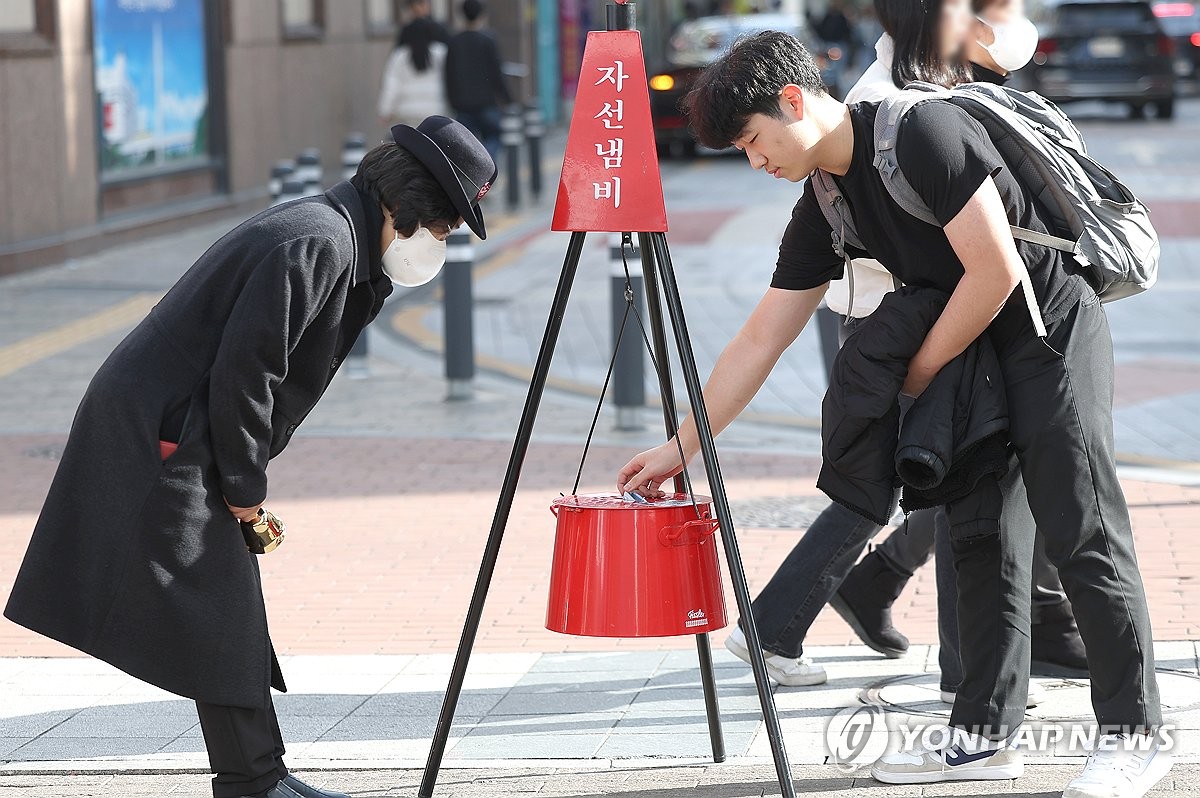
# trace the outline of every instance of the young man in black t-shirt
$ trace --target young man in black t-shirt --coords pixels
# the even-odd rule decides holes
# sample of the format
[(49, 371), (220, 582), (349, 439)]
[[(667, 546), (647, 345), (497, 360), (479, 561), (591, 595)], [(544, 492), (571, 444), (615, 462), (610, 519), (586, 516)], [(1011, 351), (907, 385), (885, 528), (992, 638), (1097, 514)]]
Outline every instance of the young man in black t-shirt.
[[(1139, 797), (1170, 768), (1170, 756), (1155, 733), (1162, 721), (1154, 669), (1150, 623), (1126, 505), (1115, 469), (1112, 424), (1113, 357), (1106, 317), (1093, 288), (1053, 250), (1013, 240), (1009, 224), (1045, 232), (1040, 213), (977, 121), (947, 102), (931, 101), (914, 108), (900, 126), (896, 148), (900, 168), (942, 226), (922, 223), (893, 202), (874, 164), (874, 104), (846, 106), (825, 93), (812, 58), (793, 37), (772, 31), (742, 40), (701, 75), (689, 99), (692, 128), (704, 145), (739, 147), (754, 168), (797, 183), (822, 168), (839, 182), (866, 250), (850, 255), (876, 258), (906, 284), (943, 290), (951, 297), (909, 366), (902, 394), (918, 397), (941, 369), (985, 333), (999, 354), (1009, 408), (1009, 434), (1049, 557), (1058, 567), (1089, 653), (1093, 702), (1102, 743), (1064, 793), (1065, 798)], [(1029, 664), (1028, 595), (1033, 544), (1031, 532), (953, 542), (960, 592), (959, 621), (963, 676), (951, 718), (954, 738), (936, 750), (918, 749), (883, 757), (871, 770), (876, 779), (900, 783), (1014, 777), (1022, 772), (1020, 754), (1010, 744), (1023, 718)], [(807, 184), (784, 235), (771, 288), (718, 360), (704, 394), (713, 430), (722, 430), (743, 410), (816, 309), (830, 280), (842, 276), (843, 260), (831, 249), (831, 229)], [(672, 441), (634, 457), (619, 473), (619, 488), (653, 492), (680, 469), (677, 443)], [(1027, 267), (1049, 333), (1038, 338), (1017, 285)], [(677, 436), (687, 457), (700, 448), (690, 418)]]

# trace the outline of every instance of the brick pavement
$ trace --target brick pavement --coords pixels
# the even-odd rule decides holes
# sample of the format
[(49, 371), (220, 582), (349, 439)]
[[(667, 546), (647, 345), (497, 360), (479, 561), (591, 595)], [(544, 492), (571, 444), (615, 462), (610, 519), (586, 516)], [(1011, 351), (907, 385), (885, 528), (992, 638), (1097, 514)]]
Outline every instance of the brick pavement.
[[(418, 653), (454, 650), (510, 447), (504, 441), (409, 437), (300, 437), (271, 467), (271, 505), (289, 524), (289, 539), (279, 551), (261, 559), (273, 637), (281, 653)], [(690, 640), (619, 640), (572, 638), (549, 633), (542, 627), (554, 529), (548, 502), (570, 486), (579, 454), (579, 445), (540, 443), (532, 447), (503, 549), (478, 646), (480, 651), (577, 651), (690, 646)], [(1157, 640), (1179, 640), (1200, 637), (1200, 592), (1195, 578), (1200, 552), (1193, 542), (1200, 533), (1200, 488), (1126, 480)], [(62, 437), (33, 435), (8, 438), (0, 457), (0, 595), (6, 595), (54, 467), (49, 457)], [(731, 500), (813, 495), (817, 461), (812, 457), (732, 452), (722, 458)], [(751, 584), (761, 586), (794, 543), (798, 529), (742, 529), (738, 537)], [(933, 574), (924, 568), (896, 605), (897, 624), (916, 642), (936, 642)], [(70, 651), (4, 621), (0, 626), (0, 651), (13, 655), (65, 655)], [(596, 446), (582, 490), (608, 490), (608, 479), (631, 453), (629, 447)], [(823, 613), (809, 639), (815, 644), (852, 643), (852, 633), (831, 611)]]

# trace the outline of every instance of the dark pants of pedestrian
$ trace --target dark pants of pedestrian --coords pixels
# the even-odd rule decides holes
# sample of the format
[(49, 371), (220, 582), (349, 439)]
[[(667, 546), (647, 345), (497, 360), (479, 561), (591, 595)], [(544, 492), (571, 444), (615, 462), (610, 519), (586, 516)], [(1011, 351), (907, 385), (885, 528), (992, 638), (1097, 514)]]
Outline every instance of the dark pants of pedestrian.
[(498, 106), (492, 106), (487, 108), (456, 111), (457, 120), (467, 128), (485, 146), (495, 163), (499, 166), (499, 156), (501, 141), (501, 112)]
[[(944, 519), (939, 523), (929, 522), (914, 524), (915, 515), (910, 518), (910, 523), (896, 528), (875, 546), (875, 551), (897, 573), (910, 578), (936, 553), (936, 531), (943, 531)], [(1031, 606), (1031, 618), (1033, 625), (1041, 622), (1043, 615), (1052, 618), (1060, 617), (1055, 612), (1068, 599), (1056, 569), (1048, 559), (1039, 532), (1034, 557)], [(1011, 517), (1005, 519), (1006, 524), (1020, 524), (1034, 528), (1033, 516), (1027, 506), (1015, 505)], [(953, 568), (945, 568), (945, 573), (952, 576)], [(952, 565), (952, 561), (947, 559), (947, 565)], [(951, 600), (955, 596), (951, 590)]]
[[(1114, 371), (1112, 343), (1105, 312), (1090, 289), (1063, 318), (1052, 323), (1046, 340), (1036, 337), (1026, 316), (1006, 312), (988, 329), (998, 353), (1009, 406), (1010, 435), (1033, 516), (1043, 533), (1047, 557), (1057, 566), (1088, 655), (1093, 707), (1101, 730), (1133, 732), (1157, 727), (1162, 721), (1154, 664), (1151, 626), (1126, 503), (1115, 467), (1112, 413)], [(959, 587), (958, 626), (963, 675), (951, 719), (952, 727), (988, 729), (993, 739), (1004, 738), (1021, 723), (1027, 693), (1030, 656), (1029, 589), (1034, 547), (1032, 529), (1006, 527), (1003, 534), (951, 540)]]
[(283, 762), (285, 750), (275, 710), (268, 695), (267, 706), (256, 709), (224, 706), (197, 702), (197, 709), (212, 771), (215, 775), (212, 783), (214, 798), (239, 798), (263, 793), (289, 774)]

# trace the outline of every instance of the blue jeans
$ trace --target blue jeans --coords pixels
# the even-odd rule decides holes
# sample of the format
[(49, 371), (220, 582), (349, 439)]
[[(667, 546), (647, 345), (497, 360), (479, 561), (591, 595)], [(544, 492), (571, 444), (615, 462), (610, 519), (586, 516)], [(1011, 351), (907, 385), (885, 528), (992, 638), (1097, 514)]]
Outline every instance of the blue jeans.
[(853, 567), (870, 539), (883, 527), (836, 503), (830, 503), (807, 530), (753, 603), (753, 613), (762, 648), (773, 654), (794, 658), (802, 655), (804, 638), (813, 622)]

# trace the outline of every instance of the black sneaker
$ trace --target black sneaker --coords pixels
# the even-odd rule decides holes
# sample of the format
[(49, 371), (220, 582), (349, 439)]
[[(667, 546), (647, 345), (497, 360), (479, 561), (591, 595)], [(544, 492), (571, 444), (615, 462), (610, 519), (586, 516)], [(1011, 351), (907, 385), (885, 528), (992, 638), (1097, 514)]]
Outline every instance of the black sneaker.
[(1031, 672), (1046, 676), (1086, 678), (1090, 675), (1087, 662), (1086, 650), (1073, 617), (1067, 617), (1031, 625)]
[(829, 602), (830, 606), (842, 617), (866, 645), (889, 658), (900, 658), (909, 648), (909, 640), (892, 625), (891, 607), (909, 579), (888, 566), (881, 556), (872, 550), (853, 568)]

